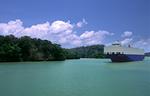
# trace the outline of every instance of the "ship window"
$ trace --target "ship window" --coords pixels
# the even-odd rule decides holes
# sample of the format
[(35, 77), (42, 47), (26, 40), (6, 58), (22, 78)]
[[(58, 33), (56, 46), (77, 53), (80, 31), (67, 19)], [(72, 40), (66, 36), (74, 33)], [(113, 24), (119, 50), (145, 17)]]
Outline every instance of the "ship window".
[(109, 52), (107, 52), (107, 55), (109, 55)]
[(115, 52), (118, 54), (120, 54), (120, 52)]
[(120, 52), (117, 52), (117, 54), (120, 54)]
[(115, 54), (113, 51), (112, 54)]

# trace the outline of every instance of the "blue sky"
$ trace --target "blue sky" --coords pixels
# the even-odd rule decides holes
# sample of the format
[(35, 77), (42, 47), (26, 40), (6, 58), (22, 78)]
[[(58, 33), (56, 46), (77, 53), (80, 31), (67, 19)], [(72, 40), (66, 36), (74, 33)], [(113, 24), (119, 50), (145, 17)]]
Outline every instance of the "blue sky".
[[(0, 0), (0, 29), (1, 35), (6, 35), (13, 34), (19, 37), (20, 36), (28, 35), (29, 36), (38, 38), (47, 39), (53, 42), (58, 43), (67, 48), (86, 45), (98, 44), (102, 43), (108, 45), (116, 40), (120, 40), (124, 44), (130, 43), (134, 46), (144, 48), (146, 51), (150, 51), (150, 0)], [(142, 43), (142, 47), (141, 46)]]

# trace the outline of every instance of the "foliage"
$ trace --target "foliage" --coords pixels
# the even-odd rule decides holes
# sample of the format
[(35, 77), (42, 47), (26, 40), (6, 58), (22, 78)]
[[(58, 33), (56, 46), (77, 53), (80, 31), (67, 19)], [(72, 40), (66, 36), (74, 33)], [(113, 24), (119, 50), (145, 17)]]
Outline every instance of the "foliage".
[(12, 61), (37, 61), (58, 60), (65, 60), (65, 57), (63, 49), (59, 46), (61, 45), (53, 44), (50, 41), (33, 38), (35, 39), (33, 39), (27, 36), (21, 37), (22, 38), (17, 38), (12, 35), (8, 35), (10, 36), (0, 36), (0, 60), (1, 62)]
[(71, 59), (74, 58), (104, 58), (105, 57), (104, 52), (104, 45), (92, 45), (90, 46), (85, 46), (87, 47), (84, 46), (70, 49), (66, 49), (66, 50), (68, 53), (66, 57), (70, 59), (71, 57)]

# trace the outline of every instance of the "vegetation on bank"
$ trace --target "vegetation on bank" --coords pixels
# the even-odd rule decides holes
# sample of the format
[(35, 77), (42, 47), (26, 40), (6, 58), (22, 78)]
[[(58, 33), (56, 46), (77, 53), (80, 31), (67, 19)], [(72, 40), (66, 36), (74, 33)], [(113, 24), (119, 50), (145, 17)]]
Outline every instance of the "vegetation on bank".
[(27, 36), (21, 37), (22, 38), (17, 38), (12, 35), (8, 35), (10, 36), (0, 36), (0, 62), (10, 62), (15, 61), (13, 62), (20, 61), (49, 61), (56, 60), (56, 61), (60, 60), (71, 59), (88, 58), (103, 58), (105, 57), (103, 53), (104, 45), (95, 45), (83, 47), (79, 47), (70, 49), (65, 49), (61, 48), (61, 46), (57, 44), (53, 44), (51, 41), (38, 39), (36, 38), (31, 38)]
[(52, 44), (50, 41), (33, 38), (35, 39), (33, 39), (27, 36), (21, 37), (22, 38), (17, 38), (12, 35), (8, 35), (10, 36), (0, 36), (0, 60), (1, 62), (12, 61), (41, 61), (46, 60), (44, 61), (53, 60), (65, 60), (64, 50), (59, 46), (61, 45), (56, 44)]
[(71, 59), (74, 58), (105, 58), (104, 51), (104, 45), (93, 45), (89, 46), (85, 46), (69, 49), (67, 49), (67, 50), (69, 54), (67, 57)]

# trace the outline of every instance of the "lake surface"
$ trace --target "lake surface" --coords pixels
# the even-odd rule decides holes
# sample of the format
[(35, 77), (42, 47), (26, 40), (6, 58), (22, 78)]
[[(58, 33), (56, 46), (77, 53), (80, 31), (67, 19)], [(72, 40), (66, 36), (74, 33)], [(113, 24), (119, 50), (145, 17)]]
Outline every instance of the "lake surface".
[(123, 63), (111, 63), (109, 59), (86, 59), (72, 60), (60, 61), (38, 62), (26, 62), (0, 63), (0, 96), (150, 96), (150, 58), (145, 58), (145, 60), (143, 61)]

